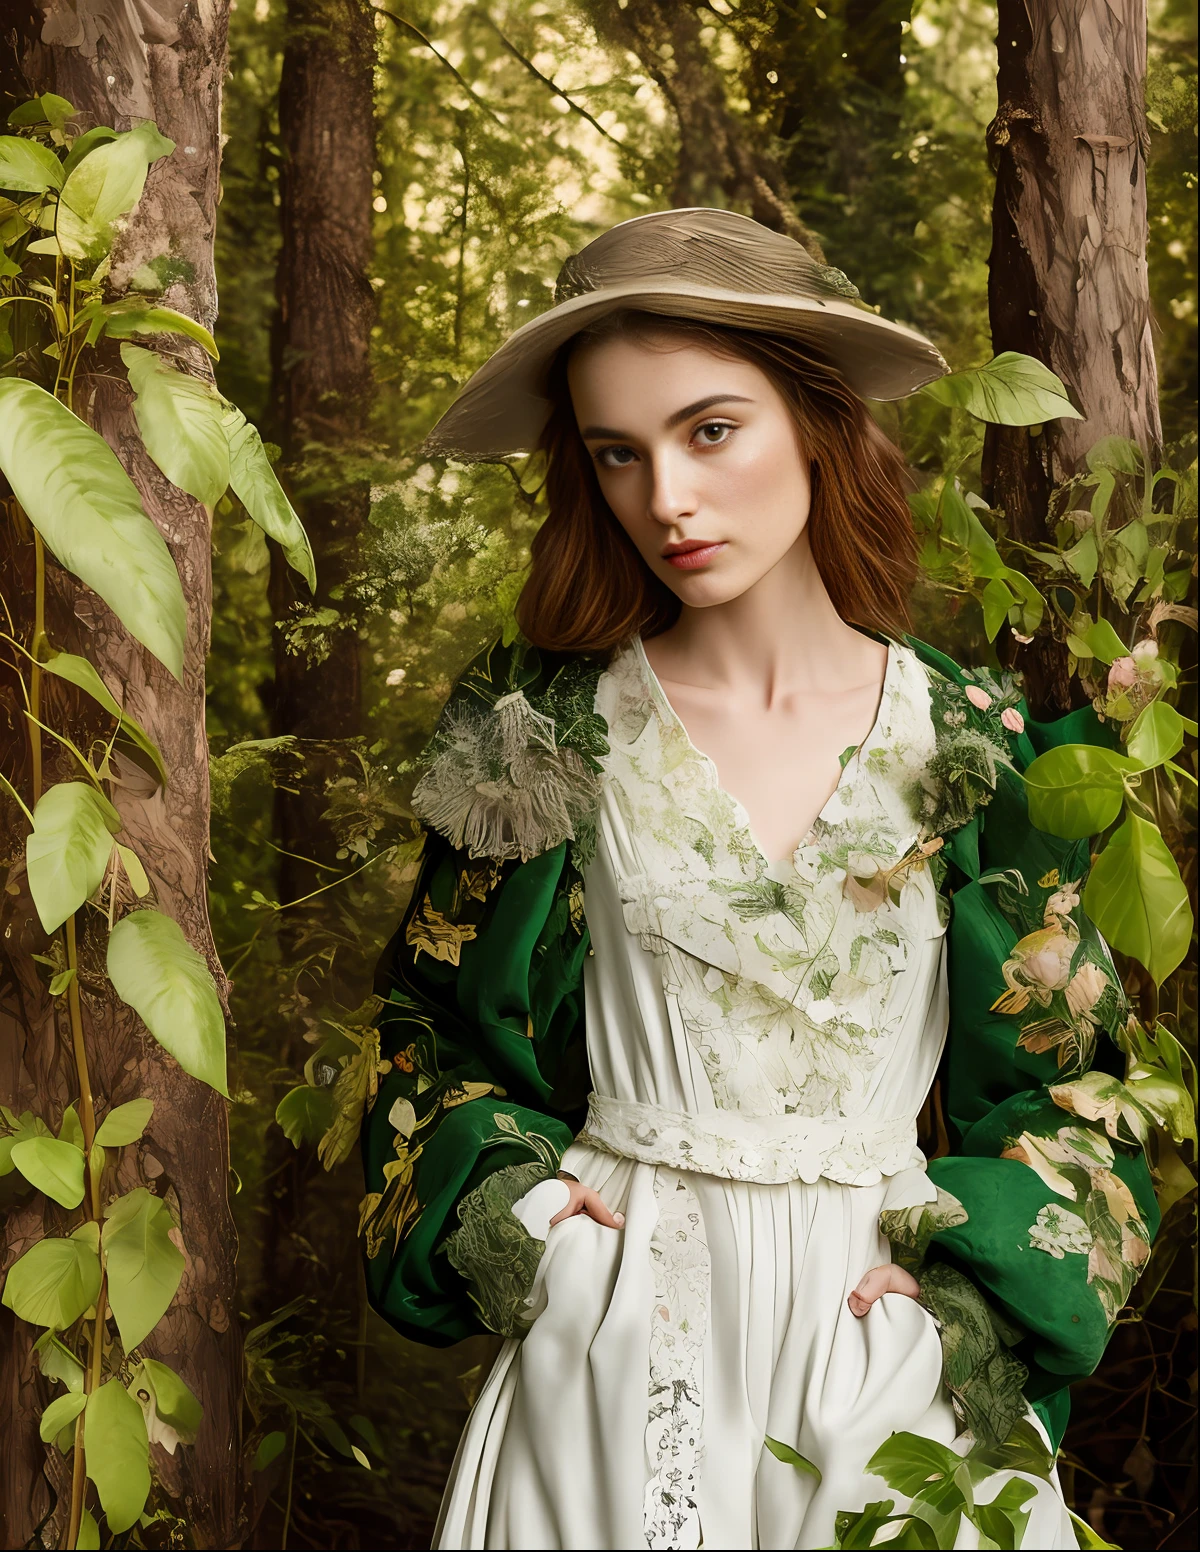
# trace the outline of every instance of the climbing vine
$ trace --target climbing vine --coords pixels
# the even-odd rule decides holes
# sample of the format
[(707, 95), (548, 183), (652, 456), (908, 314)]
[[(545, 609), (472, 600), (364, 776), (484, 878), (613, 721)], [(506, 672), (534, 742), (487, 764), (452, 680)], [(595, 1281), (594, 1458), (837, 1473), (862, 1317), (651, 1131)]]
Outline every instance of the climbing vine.
[[(145, 1187), (114, 1193), (115, 1155), (141, 1138), (155, 1107), (148, 1097), (110, 1107), (94, 1089), (78, 979), (82, 913), (104, 924), (107, 980), (161, 1047), (192, 1076), (227, 1095), (224, 1017), (212, 973), (173, 919), (158, 909), (143, 859), (126, 843), (112, 792), (114, 751), (132, 747), (160, 786), (171, 779), (158, 748), (87, 658), (60, 650), (46, 628), (47, 569), (57, 564), (99, 595), (134, 638), (178, 679), (182, 674), (186, 624), (184, 592), (173, 559), (115, 452), (75, 411), (75, 382), (80, 365), (104, 338), (118, 341), (145, 450), (172, 483), (210, 509), (231, 488), (255, 522), (282, 545), (289, 561), (312, 585), (315, 573), (307, 539), (271, 468), (257, 431), (214, 387), (170, 357), (171, 339), (183, 336), (217, 359), (211, 334), (192, 319), (138, 295), (109, 298), (108, 285), (114, 236), (141, 200), (149, 168), (175, 148), (150, 122), (121, 133), (101, 125), (75, 136), (73, 105), (49, 93), (14, 110), (0, 147), (0, 468), (9, 488), (0, 505), (34, 555), (33, 627), (22, 631), (7, 600), (0, 600), (0, 636), (18, 676), (28, 740), (27, 780), (0, 782), (26, 827), (24, 874), (46, 941), (38, 955), (74, 1071), (77, 1097), (60, 1116), (0, 1109), (0, 1175), (15, 1171), (66, 1214), (63, 1232), (38, 1238), (7, 1270), (2, 1303), (41, 1332), (32, 1351), (54, 1395), (40, 1417), (41, 1440), (73, 1458), (64, 1546), (99, 1548), (101, 1516), (111, 1539), (146, 1521), (152, 1440), (173, 1451), (194, 1440), (202, 1421), (202, 1405), (174, 1369), (139, 1352), (175, 1297), (185, 1265), (181, 1234), (168, 1201)], [(81, 748), (46, 716), (46, 675), (68, 682), (108, 716), (109, 734)], [(46, 739), (69, 755), (72, 779), (47, 781)]]

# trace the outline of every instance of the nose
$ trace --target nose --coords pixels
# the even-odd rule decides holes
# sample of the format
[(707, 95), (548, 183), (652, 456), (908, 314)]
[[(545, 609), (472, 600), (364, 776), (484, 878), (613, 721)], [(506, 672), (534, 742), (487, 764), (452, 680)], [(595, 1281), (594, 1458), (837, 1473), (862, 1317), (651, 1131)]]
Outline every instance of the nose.
[(669, 451), (653, 456), (650, 469), (651, 479), (647, 511), (652, 520), (666, 527), (673, 527), (683, 520), (694, 515), (697, 508), (697, 496), (686, 470)]

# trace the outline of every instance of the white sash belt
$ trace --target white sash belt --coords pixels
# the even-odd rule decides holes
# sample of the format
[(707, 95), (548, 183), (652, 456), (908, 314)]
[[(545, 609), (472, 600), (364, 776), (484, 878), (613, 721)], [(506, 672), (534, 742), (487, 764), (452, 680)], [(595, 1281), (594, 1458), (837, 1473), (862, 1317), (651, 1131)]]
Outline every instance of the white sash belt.
[(925, 1161), (916, 1144), (916, 1124), (912, 1116), (892, 1118), (864, 1117), (857, 1119), (787, 1115), (757, 1117), (726, 1109), (694, 1115), (591, 1093), (587, 1122), (577, 1141), (630, 1159), (734, 1180), (770, 1184), (799, 1180), (811, 1183), (822, 1177), (847, 1185), (871, 1185)]

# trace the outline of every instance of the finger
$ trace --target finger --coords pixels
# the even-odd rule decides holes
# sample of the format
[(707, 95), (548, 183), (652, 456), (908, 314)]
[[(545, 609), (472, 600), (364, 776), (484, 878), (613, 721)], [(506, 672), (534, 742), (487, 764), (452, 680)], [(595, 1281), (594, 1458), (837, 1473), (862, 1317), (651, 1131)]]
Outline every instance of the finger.
[(849, 1295), (847, 1302), (851, 1313), (860, 1319), (867, 1314), (874, 1300), (865, 1298), (856, 1291)]
[(623, 1214), (611, 1212), (596, 1191), (588, 1190), (583, 1198), (581, 1210), (602, 1225), (617, 1229), (622, 1227), (625, 1220)]

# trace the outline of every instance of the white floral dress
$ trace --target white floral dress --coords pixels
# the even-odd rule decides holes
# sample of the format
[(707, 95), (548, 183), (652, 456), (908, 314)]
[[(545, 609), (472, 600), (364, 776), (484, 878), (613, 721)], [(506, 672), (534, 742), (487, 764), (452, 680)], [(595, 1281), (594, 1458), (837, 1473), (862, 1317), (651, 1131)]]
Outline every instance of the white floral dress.
[[(507, 1341), (468, 1423), (446, 1496), (436, 1544), (446, 1548), (821, 1548), (833, 1542), (835, 1513), (897, 1495), (863, 1466), (893, 1431), (910, 1430), (950, 1444), (956, 1432), (934, 1319), (910, 1297), (887, 1293), (860, 1321), (845, 1301), (866, 1270), (890, 1260), (879, 1212), (933, 1199), (914, 1129), (940, 1058), (946, 1027), (943, 922), (929, 869), (905, 865), (881, 893), (858, 883), (912, 856), (923, 771), (935, 745), (926, 672), (909, 649), (892, 646), (877, 720), (804, 843), (785, 862), (766, 861), (741, 806), (720, 787), (713, 763), (693, 747), (636, 641), (601, 676), (596, 702), (610, 735), (595, 857), (584, 878), (592, 950), (586, 973), (586, 1028), (593, 1092), (587, 1125), (561, 1164), (626, 1216), (620, 1232), (578, 1215), (550, 1229), (532, 1298), (537, 1315), (524, 1341)], [(1034, 1478), (1026, 1547), (1074, 1547), (1076, 1542), (1056, 1488)], [(793, 1448), (819, 1468), (820, 1477), (798, 1471), (765, 1448), (768, 1437)], [(964, 1518), (956, 1546), (977, 1546), (975, 1529)]]

